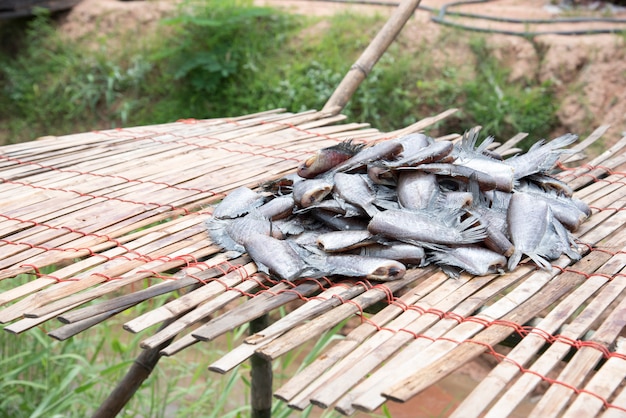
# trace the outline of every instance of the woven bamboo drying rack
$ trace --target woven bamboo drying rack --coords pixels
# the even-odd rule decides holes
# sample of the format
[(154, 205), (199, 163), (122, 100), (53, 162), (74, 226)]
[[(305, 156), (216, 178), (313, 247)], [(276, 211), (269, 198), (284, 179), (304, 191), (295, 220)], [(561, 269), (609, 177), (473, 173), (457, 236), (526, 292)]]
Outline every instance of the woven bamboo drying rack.
[[(336, 124), (343, 118), (313, 111), (296, 114), (274, 111), (234, 118), (181, 121), (169, 124), (85, 133), (2, 147), (0, 157), (1, 279), (32, 273), (37, 278), (0, 295), (0, 320), (9, 332), (20, 333), (58, 317), (65, 325), (50, 321), (50, 336), (63, 340), (147, 299), (179, 289), (189, 290), (182, 296), (123, 325), (134, 333), (167, 320), (178, 319), (141, 343), (144, 348), (160, 347), (162, 354), (173, 355), (189, 345), (213, 338), (298, 298), (308, 300), (296, 310), (262, 330), (209, 367), (224, 373), (256, 353), (268, 359), (276, 358), (376, 302), (385, 301), (388, 306), (364, 322), (275, 393), (296, 408), (306, 407), (310, 401), (351, 413), (355, 408), (373, 410), (388, 398), (403, 401), (487, 350), (502, 361), (459, 409), (461, 417), (498, 398), (493, 414), (501, 416), (543, 379), (552, 384), (539, 405), (556, 411), (574, 395), (569, 411), (624, 413), (626, 390), (611, 398), (626, 375), (625, 345), (621, 342), (626, 315), (624, 260), (626, 184), (622, 168), (626, 162), (626, 137), (595, 159), (575, 168), (565, 168), (560, 174), (592, 208), (594, 213), (577, 234), (584, 257), (574, 264), (565, 256), (554, 262), (555, 269), (549, 273), (525, 264), (506, 275), (449, 279), (435, 268), (413, 269), (401, 280), (389, 283), (301, 281), (295, 283), (275, 282), (260, 274), (246, 256), (229, 260), (208, 239), (202, 223), (212, 212), (211, 204), (239, 185), (253, 186), (292, 171), (301, 159), (318, 149), (348, 138), (370, 142), (420, 130), (453, 113), (453, 109), (397, 132), (383, 133), (362, 124)], [(502, 359), (492, 347), (514, 332), (523, 338), (513, 351)], [(579, 349), (560, 376), (547, 379), (548, 372), (572, 347)], [(187, 330), (233, 300), (250, 299), (192, 331)], [(151, 277), (153, 285), (130, 294), (130, 285)], [(607, 129), (603, 126), (578, 145), (580, 152)], [(512, 148), (520, 135), (496, 148), (501, 152)], [(50, 265), (65, 265), (49, 275), (39, 272)], [(542, 311), (546, 315), (538, 322), (528, 325)], [(161, 345), (180, 333), (180, 337), (166, 347)], [(599, 370), (594, 370), (600, 359), (607, 360)], [(110, 299), (121, 288), (127, 293)], [(547, 343), (550, 348), (535, 359)]]
[[(538, 416), (623, 416), (626, 412), (626, 345), (623, 338), (626, 323), (625, 272), (626, 136), (590, 162), (579, 159), (585, 149), (609, 129), (603, 125), (576, 146), (576, 153), (559, 162), (559, 175), (594, 212), (577, 233), (582, 259), (574, 264), (566, 255), (555, 261), (552, 272), (540, 271), (527, 262), (508, 274), (451, 279), (433, 267), (410, 270), (402, 280), (380, 284), (358, 281), (300, 280), (294, 283), (279, 282), (259, 273), (246, 255), (233, 259), (210, 242), (202, 223), (211, 215), (213, 204), (239, 185), (254, 186), (293, 171), (301, 160), (317, 150), (348, 138), (368, 143), (423, 130), (456, 111), (452, 109), (395, 132), (383, 133), (364, 124), (346, 123), (337, 111), (345, 105), (345, 97), (322, 110), (290, 113), (280, 109), (244, 116), (203, 120), (182, 120), (175, 123), (76, 134), (0, 147), (0, 279), (9, 280), (26, 273), (34, 279), (0, 294), (0, 321), (7, 331), (18, 334), (45, 323), (50, 336), (63, 341), (151, 298), (181, 290), (182, 296), (125, 323), (123, 328), (134, 333), (161, 323), (159, 331), (142, 341), (144, 361), (154, 365), (161, 355), (173, 356), (191, 345), (215, 338), (249, 321), (257, 332), (208, 368), (223, 374), (252, 357), (270, 362), (352, 316), (361, 315), (362, 323), (273, 393), (297, 410), (312, 403), (350, 414), (358, 410), (372, 411), (388, 400), (405, 401), (486, 351), (500, 362), (457, 409), (453, 416), (507, 416), (542, 381), (550, 385), (533, 412)], [(306, 302), (273, 324), (262, 323), (267, 313), (298, 299)], [(494, 347), (513, 334), (519, 341), (510, 354), (499, 354)], [(510, 153), (524, 136), (520, 134), (494, 148), (496, 152)], [(549, 373), (573, 348), (576, 352), (559, 375)], [(363, 310), (380, 301), (386, 306), (373, 316), (364, 315)], [(115, 415), (104, 407), (97, 416)], [(150, 285), (140, 290), (136, 286), (148, 279)], [(203, 326), (197, 323), (219, 313)], [(48, 266), (58, 267), (46, 275)], [(363, 74), (361, 65), (352, 69)]]

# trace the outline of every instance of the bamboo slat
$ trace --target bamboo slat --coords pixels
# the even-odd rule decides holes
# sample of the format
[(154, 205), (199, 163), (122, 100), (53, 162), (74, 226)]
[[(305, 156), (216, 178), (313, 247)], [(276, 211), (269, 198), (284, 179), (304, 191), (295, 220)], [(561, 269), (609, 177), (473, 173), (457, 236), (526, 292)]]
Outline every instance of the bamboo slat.
[[(8, 332), (18, 334), (36, 326), (44, 326), (52, 337), (63, 341), (159, 295), (172, 295), (172, 300), (122, 324), (125, 331), (138, 332), (164, 322), (169, 324), (140, 342), (142, 347), (169, 356), (220, 335), (299, 299), (304, 302), (288, 314), (250, 336), (208, 367), (212, 372), (225, 373), (250, 358), (276, 359), (352, 316), (360, 316), (363, 322), (275, 391), (275, 396), (299, 411), (312, 404), (350, 415), (358, 410), (373, 411), (389, 400), (404, 402), (485, 352), (501, 360), (451, 415), (456, 417), (509, 416), (542, 380), (550, 385), (533, 412), (539, 416), (616, 415), (626, 412), (626, 392), (620, 385), (626, 374), (623, 337), (625, 322), (626, 181), (624, 176), (626, 137), (587, 163), (579, 162), (587, 148), (605, 135), (609, 127), (599, 127), (561, 159), (559, 177), (575, 190), (575, 196), (590, 204), (593, 214), (576, 233), (582, 259), (575, 262), (564, 256), (554, 262), (552, 272), (538, 271), (527, 262), (508, 274), (452, 279), (434, 267), (410, 269), (402, 280), (375, 285), (354, 280), (339, 283), (303, 279), (291, 284), (260, 274), (247, 256), (223, 252), (210, 241), (203, 225), (218, 201), (239, 185), (252, 187), (294, 171), (298, 163), (319, 149), (349, 138), (367, 144), (423, 130), (456, 112), (454, 108), (392, 132), (381, 132), (364, 123), (343, 123), (345, 116), (313, 111), (291, 113), (278, 109), (250, 115), (208, 120), (184, 120), (166, 124), (77, 134), (0, 147), (0, 321)], [(505, 155), (520, 152), (516, 145), (528, 135), (523, 133), (490, 148)], [(517, 331), (520, 342), (506, 356), (497, 353), (495, 346)], [(573, 349), (577, 350), (563, 370), (557, 373), (557, 366)], [(371, 317), (365, 309), (381, 302), (384, 307)], [(457, 132), (441, 138), (459, 140)], [(64, 324), (54, 329), (55, 317)]]

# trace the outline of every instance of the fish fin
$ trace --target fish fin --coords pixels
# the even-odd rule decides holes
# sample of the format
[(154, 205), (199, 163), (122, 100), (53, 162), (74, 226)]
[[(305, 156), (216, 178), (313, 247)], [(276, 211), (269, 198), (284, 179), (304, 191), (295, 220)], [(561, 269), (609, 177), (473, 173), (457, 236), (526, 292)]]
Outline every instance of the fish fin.
[(478, 242), (484, 239), (487, 235), (486, 226), (480, 223), (479, 219), (473, 216), (472, 215), (457, 225), (457, 229), (461, 236), (461, 243), (465, 244), (469, 243)]
[(495, 138), (492, 136), (488, 136), (488, 137), (484, 139), (482, 143), (477, 147), (476, 148), (476, 152), (481, 154), (494, 142)]
[(542, 269), (547, 271), (551, 271), (552, 270), (552, 266), (550, 262), (544, 258), (537, 254), (533, 253), (528, 253), (527, 255)]
[(520, 251), (515, 250), (508, 260), (508, 264), (507, 266), (509, 271), (513, 271), (517, 266), (521, 260), (522, 254)]
[(264, 273), (268, 275), (270, 275), (269, 269), (267, 266), (260, 262), (255, 260), (256, 261), (254, 261), (257, 266), (257, 270), (262, 273)]
[(227, 251), (235, 251), (239, 253), (244, 253), (245, 249), (242, 245), (233, 240), (226, 231), (226, 227), (230, 224), (231, 220), (212, 218), (205, 220), (205, 227), (207, 230), (212, 241)]

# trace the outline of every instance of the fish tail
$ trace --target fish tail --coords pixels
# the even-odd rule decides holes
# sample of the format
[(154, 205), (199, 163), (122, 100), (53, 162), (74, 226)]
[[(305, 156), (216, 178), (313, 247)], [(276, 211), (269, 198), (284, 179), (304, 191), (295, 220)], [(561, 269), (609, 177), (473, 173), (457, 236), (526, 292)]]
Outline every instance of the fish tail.
[(461, 236), (461, 243), (467, 243), (478, 242), (484, 239), (487, 235), (486, 227), (478, 221), (480, 220), (474, 216), (470, 216), (459, 224), (457, 228)]
[(484, 225), (478, 225), (461, 231), (461, 243), (467, 244), (468, 243), (479, 242), (483, 240), (486, 236), (486, 231)]
[[(578, 136), (574, 134), (569, 133), (556, 138), (549, 142), (546, 146), (553, 150), (563, 148), (570, 145), (578, 139)], [(563, 150), (563, 152), (574, 152), (571, 150)]]
[(551, 263), (547, 260), (539, 255), (535, 253), (528, 253), (527, 255), (542, 269), (547, 271), (551, 271), (552, 267)]

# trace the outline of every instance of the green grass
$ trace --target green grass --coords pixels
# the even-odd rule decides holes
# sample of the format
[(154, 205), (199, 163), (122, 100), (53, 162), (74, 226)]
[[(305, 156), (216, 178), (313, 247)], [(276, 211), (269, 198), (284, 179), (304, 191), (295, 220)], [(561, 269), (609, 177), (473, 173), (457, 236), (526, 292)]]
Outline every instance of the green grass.
[[(338, 14), (325, 21), (282, 13), (270, 8), (252, 6), (251, 1), (205, 0), (186, 1), (174, 15), (160, 22), (156, 31), (147, 33), (139, 39), (136, 31), (114, 33), (115, 43), (103, 35), (70, 41), (55, 31), (55, 23), (44, 12), (21, 28), (7, 28), (21, 39), (20, 48), (6, 48), (0, 55), (0, 77), (3, 93), (0, 97), (0, 143), (22, 142), (46, 135), (59, 135), (96, 129), (163, 123), (183, 118), (205, 118), (238, 115), (281, 107), (294, 112), (322, 107), (339, 82), (385, 21), (384, 17)], [(485, 127), (485, 132), (503, 139), (523, 130), (535, 137), (545, 136), (555, 125), (555, 109), (551, 85), (531, 80), (508, 83), (508, 71), (495, 60), (482, 37), (444, 29), (436, 44), (443, 50), (449, 45), (469, 45), (473, 58), (462, 64), (433, 61), (429, 45), (424, 44), (409, 54), (396, 43), (392, 45), (351, 99), (344, 112), (350, 121), (367, 122), (382, 130), (397, 129), (451, 107), (461, 108), (463, 113), (440, 124), (437, 133), (457, 132), (479, 124)]]

